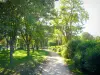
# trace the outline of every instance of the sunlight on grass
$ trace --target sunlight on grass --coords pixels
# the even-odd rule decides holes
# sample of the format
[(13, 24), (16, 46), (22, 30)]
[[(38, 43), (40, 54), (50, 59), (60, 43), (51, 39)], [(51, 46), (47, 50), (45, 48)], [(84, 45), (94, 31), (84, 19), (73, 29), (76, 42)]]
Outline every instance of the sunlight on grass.
[(23, 57), (27, 56), (26, 51), (22, 50), (17, 50), (19, 51), (15, 51), (13, 55), (15, 57), (19, 56), (17, 57)]
[(15, 62), (14, 66), (16, 63), (16, 65), (20, 63), (22, 64), (24, 62), (30, 62), (31, 61), (37, 63), (41, 63), (44, 59), (45, 61), (45, 59), (48, 54), (47, 52), (43, 50), (39, 50), (35, 51), (34, 52), (30, 51), (30, 55), (31, 56), (27, 57), (27, 54), (25, 50), (18, 50), (16, 51), (15, 51), (13, 55), (14, 57), (14, 64)]
[(5, 68), (0, 68), (0, 72), (2, 72), (4, 69)]
[[(27, 70), (25, 69), (34, 71), (34, 69), (37, 65), (42, 63), (46, 58), (46, 57), (48, 54), (49, 53), (43, 50), (39, 50), (33, 51), (35, 52), (30, 51), (30, 55), (28, 58), (27, 53), (27, 51), (23, 50), (15, 50), (13, 54), (13, 64), (10, 65), (9, 62), (10, 61), (5, 59), (5, 53), (7, 52), (4, 52), (1, 54), (2, 58), (2, 62), (0, 62), (0, 75), (5, 69), (5, 73), (3, 73), (7, 75), (7, 73), (12, 73), (12, 75), (13, 75), (14, 72), (16, 74), (17, 72), (17, 75), (20, 74), (21, 70), (24, 74), (25, 73), (24, 75), (27, 73), (25, 71)], [(6, 57), (9, 58), (9, 55), (6, 54)], [(6, 67), (2, 65), (5, 65), (8, 64)]]

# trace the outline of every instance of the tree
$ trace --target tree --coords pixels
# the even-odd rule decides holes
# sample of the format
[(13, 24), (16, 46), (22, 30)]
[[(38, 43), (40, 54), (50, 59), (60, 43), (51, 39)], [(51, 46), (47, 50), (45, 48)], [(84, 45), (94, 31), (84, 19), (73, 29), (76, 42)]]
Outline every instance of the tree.
[(52, 24), (56, 26), (56, 28), (60, 30), (63, 34), (65, 36), (66, 42), (69, 40), (71, 40), (73, 37), (74, 36), (81, 32), (81, 31), (83, 27), (82, 27), (87, 19), (88, 19), (88, 14), (85, 10), (82, 5), (83, 4), (81, 0), (60, 0), (60, 3), (61, 5), (58, 11), (56, 8), (53, 19)]
[(27, 56), (29, 56), (30, 48), (29, 46), (32, 39), (33, 40), (34, 38), (35, 42), (37, 48), (38, 50), (38, 45), (40, 41), (40, 37), (41, 38), (43, 34), (41, 36), (41, 32), (44, 30), (40, 29), (43, 27), (39, 25), (41, 24), (38, 24), (40, 18), (45, 18), (48, 14), (46, 13), (50, 13), (50, 9), (53, 9), (50, 7), (53, 7), (53, 1), (50, 2), (49, 0), (49, 3), (47, 2), (48, 0), (46, 0), (41, 3), (41, 0), (37, 0), (39, 1), (35, 1), (31, 2), (33, 1), (29, 2), (32, 4), (28, 6), (31, 8), (26, 10), (28, 11), (30, 11), (25, 14), (25, 16), (24, 14), (22, 18), (23, 26), (21, 28), (21, 33), (25, 41), (27, 48)]
[(100, 36), (96, 36), (95, 39), (96, 41), (100, 41)]
[[(43, 17), (47, 16), (50, 12), (54, 5), (53, 4), (54, 1), (52, 0), (36, 0), (38, 1), (32, 0), (8, 0), (4, 2), (1, 2), (0, 5), (0, 32), (4, 38), (8, 37), (9, 38), (8, 41), (9, 39), (10, 49), (10, 63), (12, 63), (13, 55), (14, 48), (14, 44), (16, 40), (16, 38), (20, 33), (21, 32), (23, 31), (24, 33), (25, 38), (26, 36), (27, 46), (27, 54), (29, 57), (29, 43), (32, 38), (33, 38), (31, 34), (33, 30), (34, 26), (35, 24), (36, 26), (36, 22), (42, 17)], [(22, 20), (24, 17), (24, 23)], [(31, 16), (33, 17), (30, 17)]]
[(2, 29), (0, 31), (3, 31), (1, 32), (4, 38), (8, 37), (9, 38), (10, 50), (10, 63), (12, 63), (13, 55), (14, 47), (14, 43), (16, 39), (17, 33), (19, 27), (20, 17), (18, 11), (16, 9), (15, 5), (13, 4), (9, 1), (8, 1), (4, 3), (1, 3), (0, 6), (0, 11), (1, 9), (0, 14), (1, 14), (0, 17), (1, 15), (0, 20), (0, 24)]
[(91, 34), (87, 32), (83, 32), (81, 36), (81, 39), (84, 40), (93, 40), (94, 38)]

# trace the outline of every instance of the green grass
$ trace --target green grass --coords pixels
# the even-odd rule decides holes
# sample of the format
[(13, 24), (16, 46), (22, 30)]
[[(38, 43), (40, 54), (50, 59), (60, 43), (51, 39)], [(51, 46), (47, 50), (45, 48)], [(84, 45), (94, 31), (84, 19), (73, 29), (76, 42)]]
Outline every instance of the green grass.
[(27, 75), (31, 72), (29, 71), (34, 71), (35, 68), (46, 59), (46, 57), (48, 54), (49, 53), (43, 50), (40, 50), (34, 51), (34, 54), (31, 50), (30, 52), (30, 56), (28, 58), (25, 50), (16, 50), (13, 54), (13, 58), (14, 56), (13, 60), (13, 64), (10, 65), (9, 62), (9, 51), (0, 52), (0, 74), (9, 75), (9, 74), (12, 75), (16, 73), (16, 75)]

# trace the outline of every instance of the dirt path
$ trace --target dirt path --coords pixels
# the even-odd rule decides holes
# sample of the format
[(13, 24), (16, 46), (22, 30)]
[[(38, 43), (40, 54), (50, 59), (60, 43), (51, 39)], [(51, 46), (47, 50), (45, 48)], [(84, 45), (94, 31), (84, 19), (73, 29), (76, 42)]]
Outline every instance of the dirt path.
[[(68, 68), (64, 63), (63, 59), (57, 53), (49, 51), (50, 55), (47, 57), (47, 62), (43, 63), (40, 67), (41, 68), (41, 74), (40, 75), (72, 75)], [(38, 74), (39, 75), (39, 74)]]

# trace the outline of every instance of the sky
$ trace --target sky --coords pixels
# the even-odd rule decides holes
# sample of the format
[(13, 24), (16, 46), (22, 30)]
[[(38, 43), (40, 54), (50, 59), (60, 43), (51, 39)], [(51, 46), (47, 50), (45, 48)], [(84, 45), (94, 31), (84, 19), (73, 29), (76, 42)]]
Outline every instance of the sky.
[[(86, 11), (88, 12), (89, 16), (89, 20), (85, 23), (84, 27), (86, 27), (82, 30), (85, 32), (88, 32), (93, 35), (96, 36), (100, 36), (100, 24), (99, 26), (100, 22), (100, 0), (83, 0), (84, 5), (83, 3), (83, 5)], [(57, 8), (59, 6), (59, 2), (57, 0), (56, 5)]]
[(85, 27), (84, 32), (88, 32), (93, 35), (96, 36), (100, 36), (100, 0), (83, 0), (84, 4), (84, 7), (86, 11), (87, 11), (89, 15), (89, 19), (85, 25)]

